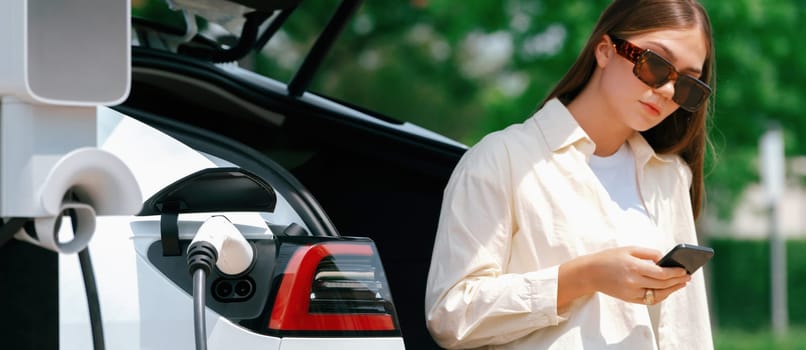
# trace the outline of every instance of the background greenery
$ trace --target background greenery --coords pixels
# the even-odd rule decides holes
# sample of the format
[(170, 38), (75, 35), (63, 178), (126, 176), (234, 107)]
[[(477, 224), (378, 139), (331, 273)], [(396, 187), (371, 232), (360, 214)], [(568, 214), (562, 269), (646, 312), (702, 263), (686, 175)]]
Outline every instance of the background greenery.
[(777, 337), (767, 330), (760, 330), (750, 331), (744, 330), (719, 328), (714, 334), (714, 344), (716, 350), (752, 350), (765, 349), (788, 350), (806, 350), (806, 328), (792, 328), (786, 337)]
[[(713, 317), (721, 327), (755, 331), (770, 327), (771, 304), (770, 299), (770, 246), (768, 240), (738, 240), (722, 238), (708, 241), (717, 253), (709, 265), (711, 280), (711, 306)], [(806, 327), (806, 293), (806, 240), (788, 240), (787, 245), (787, 277), (788, 311), (790, 324)]]
[(711, 311), (714, 322), (715, 345), (717, 349), (806, 349), (806, 301), (803, 297), (806, 293), (806, 240), (788, 240), (786, 249), (788, 309), (790, 328), (787, 337), (775, 337), (770, 330), (771, 319), (770, 280), (770, 249), (769, 242), (765, 240), (738, 240), (727, 238), (710, 239), (708, 243), (717, 253), (706, 268), (710, 282)]
[[(486, 1), (420, 0), (366, 0), (326, 59), (311, 88), (315, 92), (371, 108), (394, 118), (413, 122), (471, 145), (488, 133), (527, 118), (574, 61), (602, 10), (610, 0), (518, 0)], [(717, 78), (710, 133), (713, 145), (708, 166), (706, 214), (728, 220), (738, 196), (749, 183), (758, 181), (757, 160), (758, 138), (772, 122), (784, 128), (787, 156), (806, 154), (806, 119), (800, 116), (806, 106), (806, 57), (804, 50), (806, 0), (701, 0), (710, 15), (715, 35)], [(336, 0), (303, 2), (280, 33), (250, 63), (259, 71), (285, 82), (291, 78), (316, 37), (338, 4)], [(181, 16), (169, 10), (162, 0), (133, 0), (134, 15), (171, 18), (181, 26)]]
[[(425, 1), (373, 0), (365, 3), (326, 61), (313, 86), (314, 91), (369, 107), (396, 118), (404, 119), (437, 131), (470, 145), (489, 132), (526, 119), (573, 62), (608, 0), (584, 1), (537, 0), (476, 1), (429, 0)], [(806, 154), (803, 137), (806, 132), (806, 119), (800, 116), (806, 105), (806, 83), (806, 56), (803, 51), (805, 0), (702, 0), (711, 17), (715, 34), (717, 81), (710, 135), (714, 143), (707, 181), (708, 201), (706, 212), (724, 219), (728, 218), (738, 195), (747, 184), (757, 180), (757, 140), (771, 122), (779, 123), (785, 131), (787, 155)], [(296, 46), (274, 45), (259, 59), (259, 69), (280, 77), (290, 77), (297, 65), (284, 63), (276, 58), (291, 47), (305, 48), (332, 10), (317, 1), (304, 3), (286, 34)]]
[[(471, 145), (488, 133), (529, 117), (548, 92), (572, 64), (608, 0), (486, 0), (466, 1), (444, 0), (366, 0), (325, 61), (312, 86), (312, 91), (373, 109), (391, 117), (412, 122)], [(801, 116), (806, 107), (806, 53), (804, 49), (806, 0), (700, 0), (710, 13), (715, 35), (717, 79), (710, 135), (714, 143), (707, 169), (707, 200), (705, 214), (727, 220), (739, 194), (748, 184), (758, 181), (757, 157), (758, 139), (771, 123), (778, 123), (784, 130), (787, 156), (806, 155), (806, 119)], [(708, 242), (719, 252), (709, 266), (717, 348), (761, 348), (806, 349), (806, 241), (790, 241), (788, 246), (789, 314), (793, 329), (789, 338), (777, 339), (769, 333), (769, 249), (767, 241), (740, 241), (713, 238)], [(285, 26), (260, 53), (241, 63), (284, 82), (290, 80), (316, 36), (340, 2), (333, 0), (304, 1)], [(133, 0), (134, 15), (165, 18), (181, 25), (181, 16), (167, 9), (162, 0)]]

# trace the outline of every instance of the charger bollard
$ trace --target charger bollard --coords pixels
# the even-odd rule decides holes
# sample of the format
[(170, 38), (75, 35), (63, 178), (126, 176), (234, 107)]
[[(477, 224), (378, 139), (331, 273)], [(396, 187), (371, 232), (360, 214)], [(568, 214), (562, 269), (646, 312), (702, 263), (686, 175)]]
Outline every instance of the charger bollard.
[[(104, 349), (103, 333), (99, 302), (87, 247), (95, 231), (96, 215), (134, 215), (142, 204), (142, 196), (137, 182), (130, 169), (115, 155), (97, 148), (97, 114), (99, 106), (120, 104), (128, 96), (131, 83), (130, 0), (3, 0), (0, 16), (0, 80), (0, 216), (3, 222), (0, 238), (0, 247), (12, 236), (59, 253), (78, 253), (86, 290), (94, 349)], [(57, 306), (31, 318), (37, 323), (15, 322), (8, 333), (26, 339), (59, 337), (46, 327), (53, 314), (60, 323), (63, 315), (58, 312), (58, 300), (42, 300), (37, 297), (34, 302)], [(71, 218), (72, 234), (61, 223), (66, 213)], [(42, 343), (33, 342), (29, 345), (11, 347), (40, 348)], [(59, 274), (47, 274), (50, 279), (57, 279)], [(18, 303), (17, 298), (7, 298), (9, 302)], [(50, 271), (50, 260), (43, 265)], [(30, 333), (33, 328), (46, 331)]]
[[(0, 53), (0, 218), (31, 218), (57, 215), (58, 205), (45, 209), (40, 200), (40, 190), (55, 166), (77, 148), (97, 148), (97, 107), (103, 105), (115, 105), (125, 100), (129, 93), (131, 83), (130, 0), (16, 0), (3, 2), (3, 9), (0, 13), (0, 47), (4, 48)], [(111, 166), (111, 176), (117, 176), (119, 166), (102, 160), (98, 167)], [(100, 216), (106, 209), (89, 202)], [(137, 209), (120, 211), (115, 214), (135, 214)], [(60, 200), (65, 193), (57, 193), (56, 197)]]

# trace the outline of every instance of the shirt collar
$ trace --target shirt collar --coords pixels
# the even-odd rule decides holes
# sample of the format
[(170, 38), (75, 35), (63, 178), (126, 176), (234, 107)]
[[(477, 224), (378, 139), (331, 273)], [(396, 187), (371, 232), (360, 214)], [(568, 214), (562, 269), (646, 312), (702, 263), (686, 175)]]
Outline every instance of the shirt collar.
[[(535, 114), (534, 119), (548, 145), (553, 152), (578, 143), (579, 150), (589, 158), (595, 150), (595, 144), (585, 132), (564, 104), (556, 97), (544, 103), (546, 104)], [(663, 162), (672, 161), (666, 157), (656, 154), (654, 150), (639, 132), (635, 132), (627, 141), (633, 152), (638, 165), (643, 166), (653, 159)]]
[(595, 149), (595, 144), (579, 125), (564, 104), (555, 97), (546, 103), (533, 117), (550, 149), (554, 152), (583, 140), (585, 141), (578, 148), (589, 157)]
[(663, 162), (669, 162), (672, 160), (662, 155), (657, 154), (641, 133), (635, 132), (627, 141), (633, 151), (637, 164), (643, 167), (645, 165), (652, 159), (654, 159)]

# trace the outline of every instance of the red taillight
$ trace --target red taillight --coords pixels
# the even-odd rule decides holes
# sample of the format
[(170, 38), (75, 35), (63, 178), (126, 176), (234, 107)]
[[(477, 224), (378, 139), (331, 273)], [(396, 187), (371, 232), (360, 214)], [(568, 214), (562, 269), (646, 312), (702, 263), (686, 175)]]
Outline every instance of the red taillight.
[(397, 328), (387, 284), (378, 259), (370, 243), (324, 242), (306, 246), (298, 246), (288, 262), (282, 276), (268, 326), (271, 330), (286, 331), (393, 331)]

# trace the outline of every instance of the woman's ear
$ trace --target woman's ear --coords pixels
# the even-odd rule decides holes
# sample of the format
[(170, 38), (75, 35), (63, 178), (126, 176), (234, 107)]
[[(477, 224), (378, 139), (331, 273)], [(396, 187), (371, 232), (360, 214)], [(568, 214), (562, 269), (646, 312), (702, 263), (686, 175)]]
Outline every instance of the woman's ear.
[(612, 41), (609, 36), (610, 35), (604, 34), (600, 39), (595, 48), (594, 52), (598, 67), (604, 68), (610, 60), (615, 54), (615, 48)]

